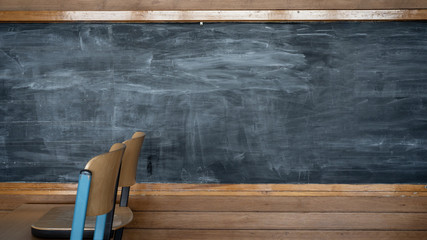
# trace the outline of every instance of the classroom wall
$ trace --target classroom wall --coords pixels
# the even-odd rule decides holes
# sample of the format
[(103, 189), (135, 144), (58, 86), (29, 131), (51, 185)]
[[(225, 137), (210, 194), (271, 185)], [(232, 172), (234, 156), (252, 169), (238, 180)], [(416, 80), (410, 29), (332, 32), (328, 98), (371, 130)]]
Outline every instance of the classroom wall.
[(112, 143), (129, 138), (135, 130), (145, 131), (147, 135), (138, 167), (138, 182), (209, 183), (425, 183), (427, 166), (427, 30), (425, 22), (336, 22), (322, 23), (250, 24), (246, 23), (184, 24), (0, 24), (0, 80), (2, 123), (0, 141), (0, 181), (27, 181), (60, 182), (77, 181), (78, 172), (90, 158), (107, 150)]

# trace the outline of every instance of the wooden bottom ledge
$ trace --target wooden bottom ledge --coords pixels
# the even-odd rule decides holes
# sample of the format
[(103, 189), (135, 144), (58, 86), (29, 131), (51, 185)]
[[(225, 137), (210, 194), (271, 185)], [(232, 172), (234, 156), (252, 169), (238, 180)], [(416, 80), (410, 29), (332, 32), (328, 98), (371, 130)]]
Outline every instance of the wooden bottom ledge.
[(123, 240), (135, 240), (139, 239), (154, 240), (210, 240), (234, 240), (238, 239), (251, 240), (264, 240), (268, 239), (283, 240), (339, 240), (418, 240), (427, 239), (427, 231), (297, 231), (275, 230), (172, 230), (158, 229), (154, 230), (138, 229), (126, 229)]
[[(169, 183), (138, 183), (131, 187), (132, 191), (160, 192), (164, 191), (173, 193), (180, 192), (186, 192), (190, 191), (203, 193), (208, 192), (259, 192), (263, 193), (274, 192), (313, 192), (314, 194), (320, 192), (371, 192), (375, 193), (382, 192), (394, 192), (398, 193), (411, 192), (427, 192), (427, 185), (417, 184), (191, 184)], [(33, 191), (56, 191), (60, 193), (75, 193), (77, 187), (77, 183), (32, 183), (0, 182), (0, 192), (18, 193), (22, 191), (29, 193)]]
[(0, 11), (0, 22), (73, 22), (77, 21), (92, 22), (201, 22), (216, 22), (233, 21), (231, 22), (276, 21), (385, 21), (408, 20), (427, 20), (427, 9), (420, 9), (418, 10), (222, 10), (214, 11), (210, 10), (206, 11), (187, 10), (175, 11)]
[[(139, 183), (131, 187), (130, 198), (130, 205), (138, 210), (157, 211), (180, 211), (184, 209), (191, 211), (253, 211), (252, 201), (261, 201), (260, 211), (323, 211), (327, 210), (334, 211), (365, 211), (360, 208), (365, 207), (371, 211), (393, 212), (397, 211), (406, 212), (427, 212), (427, 190), (424, 185), (386, 184), (357, 185), (343, 184), (172, 184), (150, 183)], [(63, 204), (74, 203), (77, 184), (55, 183), (12, 183), (2, 182), (0, 186), (0, 210), (12, 210), (25, 203), (58, 203)], [(333, 202), (337, 209), (332, 209), (329, 201)], [(224, 206), (223, 201), (229, 203)]]

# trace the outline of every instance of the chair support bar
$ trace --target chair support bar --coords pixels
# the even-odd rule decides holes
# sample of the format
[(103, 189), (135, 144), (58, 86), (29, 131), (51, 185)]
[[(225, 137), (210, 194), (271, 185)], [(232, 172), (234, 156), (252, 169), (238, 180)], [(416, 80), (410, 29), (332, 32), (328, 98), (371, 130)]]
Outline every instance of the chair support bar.
[(104, 233), (106, 225), (107, 215), (108, 214), (102, 214), (104, 215), (99, 215), (96, 217), (95, 230), (93, 240), (103, 240), (104, 238)]
[[(130, 190), (130, 189), (129, 185), (128, 187), (122, 187), (121, 193), (120, 204), (119, 206), (122, 207), (126, 207), (128, 206), (128, 202)], [(122, 238), (123, 232), (123, 228), (122, 228), (115, 230), (114, 240), (121, 240)]]
[(120, 207), (126, 207), (128, 206), (128, 202), (130, 190), (130, 187), (122, 187), (120, 203)]
[(83, 238), (84, 227), (88, 202), (90, 186), (91, 182), (92, 175), (91, 171), (84, 169), (80, 173), (78, 186), (73, 218), (71, 235), (70, 238), (72, 240), (79, 240)]

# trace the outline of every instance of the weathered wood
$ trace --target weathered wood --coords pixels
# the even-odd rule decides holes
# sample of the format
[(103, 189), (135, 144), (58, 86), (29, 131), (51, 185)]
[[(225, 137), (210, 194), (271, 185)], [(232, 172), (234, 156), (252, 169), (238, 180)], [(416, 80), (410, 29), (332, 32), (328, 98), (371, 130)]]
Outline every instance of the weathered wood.
[(366, 184), (364, 185), (360, 184), (356, 185), (350, 184), (176, 184), (170, 183), (166, 184), (162, 183), (139, 183), (132, 187), (132, 190), (137, 191), (143, 191), (147, 190), (154, 191), (171, 191), (175, 192), (180, 191), (229, 191), (250, 192), (254, 191), (261, 192), (283, 191), (284, 192), (294, 191), (327, 192), (384, 192), (427, 192), (426, 185), (398, 184)]
[(76, 198), (75, 193), (70, 195), (59, 195), (51, 193), (47, 191), (44, 191), (37, 195), (26, 195), (23, 191), (19, 194), (0, 194), (0, 210), (13, 210), (26, 203), (39, 203), (60, 204), (69, 204), (74, 203)]
[(116, 11), (125, 10), (232, 10), (277, 9), (404, 9), (427, 8), (427, 2), (423, 0), (356, 0), (352, 1), (346, 0), (304, 0), (294, 1), (272, 0), (258, 1), (236, 0), (227, 1), (221, 0), (211, 0), (207, 1), (199, 0), (184, 1), (180, 0), (166, 0), (148, 1), (128, 0), (124, 1), (116, 0), (86, 0), (72, 1), (50, 0), (0, 0), (0, 10), (14, 11), (18, 10), (25, 11), (55, 10), (70, 11), (83, 10), (87, 11), (110, 10)]
[[(74, 204), (68, 205), (63, 205), (49, 209), (41, 218), (31, 224), (31, 227), (43, 231), (71, 231), (71, 229), (74, 211)], [(112, 229), (115, 230), (123, 227), (133, 220), (133, 213), (129, 208), (116, 206), (114, 215), (114, 219)], [(95, 225), (96, 217), (94, 216), (91, 217), (87, 216), (85, 222), (85, 230), (95, 230)], [(40, 204), (24, 204), (25, 208), (29, 211), (37, 210), (40, 208)]]
[(259, 22), (310, 21), (387, 21), (410, 20), (427, 20), (427, 10), (423, 9), (417, 10), (235, 10), (199, 11), (195, 10), (171, 11), (0, 11), (0, 22), (100, 22), (201, 22), (224, 22), (228, 21), (239, 22)]
[(427, 232), (423, 231), (418, 232), (398, 231), (400, 232), (392, 231), (371, 231), (367, 232), (353, 231), (282, 231), (230, 230), (142, 230), (128, 229), (123, 239), (129, 240), (134, 239), (138, 239), (142, 236), (146, 239), (150, 240), (171, 239), (222, 239), (226, 240), (230, 239), (302, 239), (317, 239), (321, 240), (348, 239), (359, 239), (374, 240), (386, 239), (390, 240), (411, 239), (425, 239), (427, 235)]
[[(140, 183), (133, 186), (130, 195), (130, 204), (133, 205), (133, 199), (143, 199), (147, 196), (166, 196), (158, 199), (168, 199), (167, 196), (176, 197), (180, 195), (183, 200), (192, 198), (182, 198), (185, 196), (205, 196), (212, 200), (222, 198), (213, 198), (214, 196), (255, 197), (364, 197), (427, 197), (425, 185), (366, 185), (326, 184), (328, 185), (312, 184), (303, 185), (295, 184), (190, 184), (146, 184)], [(24, 203), (74, 203), (75, 199), (77, 184), (43, 183), (0, 183), (0, 210), (12, 210)], [(419, 207), (425, 209), (423, 200), (413, 200), (402, 198), (396, 198), (395, 204), (408, 204), (401, 209), (409, 207), (415, 211), (414, 209)], [(414, 205), (415, 201), (422, 205)]]
[(427, 231), (300, 231), (278, 230), (167, 230), (163, 229), (159, 230), (137, 229), (126, 229), (123, 240), (134, 240), (143, 238), (147, 240), (162, 240), (166, 239), (171, 240), (226, 240), (234, 240), (238, 239), (253, 240), (278, 239), (289, 240), (310, 240), (314, 239), (319, 240), (393, 240), (418, 240), (427, 239)]
[[(135, 191), (171, 191), (175, 192), (180, 191), (249, 191), (255, 191), (261, 192), (272, 191), (302, 191), (321, 192), (325, 191), (342, 192), (353, 192), (357, 191), (364, 192), (427, 192), (427, 186), (420, 184), (359, 184), (355, 185), (351, 184), (186, 184), (164, 183), (138, 183), (131, 187)], [(25, 190), (36, 191), (40, 190), (45, 191), (57, 190), (62, 191), (70, 191), (75, 192), (77, 188), (77, 183), (25, 183), (3, 182), (0, 185), (0, 192), (8, 190), (16, 191)]]
[(427, 197), (273, 197), (215, 196), (132, 196), (130, 203), (131, 210), (138, 211), (208, 211), (213, 212), (217, 211), (240, 212), (262, 211), (263, 212), (427, 212)]
[(50, 209), (53, 207), (58, 206), (53, 204), (42, 204), (33, 206), (25, 205), (21, 206), (11, 213), (8, 214), (6, 218), (0, 218), (0, 239), (20, 239), (24, 240), (29, 239), (39, 239), (32, 236), (31, 231), (30, 225), (36, 221)]
[(157, 229), (247, 229), (270, 230), (427, 230), (427, 214), (423, 213), (292, 213), (238, 212), (135, 212), (133, 221), (128, 228)]
[(89, 216), (95, 216), (108, 213), (113, 207), (116, 194), (116, 185), (122, 157), (126, 146), (121, 143), (116, 143), (111, 146), (109, 153), (101, 154), (93, 158), (86, 164), (85, 169), (90, 171), (92, 176), (90, 182), (90, 189), (86, 214)]
[(121, 168), (120, 172), (119, 187), (128, 187), (133, 186), (136, 182), (136, 178), (137, 166), (140, 153), (142, 144), (145, 138), (145, 133), (141, 132), (135, 132), (131, 138), (122, 143), (126, 144), (126, 149), (123, 156), (122, 161)]
[(6, 211), (8, 210), (4, 211), (6, 210), (1, 210), (0, 213), (0, 218), (4, 218), (5, 216), (11, 212), (12, 211)]

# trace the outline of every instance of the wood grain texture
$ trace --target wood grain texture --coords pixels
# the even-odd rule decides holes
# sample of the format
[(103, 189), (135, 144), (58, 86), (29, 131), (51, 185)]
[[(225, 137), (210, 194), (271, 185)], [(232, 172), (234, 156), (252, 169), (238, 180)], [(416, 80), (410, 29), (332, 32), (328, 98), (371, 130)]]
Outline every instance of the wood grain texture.
[(297, 21), (376, 21), (423, 20), (427, 20), (427, 9), (409, 10), (405, 10), (234, 10), (200, 11), (196, 10), (170, 11), (0, 11), (0, 22), (148, 22), (225, 22), (229, 21), (236, 22), (284, 22), (288, 21), (292, 22)]
[(427, 196), (425, 185), (403, 185), (383, 184), (361, 185), (339, 184), (136, 184), (132, 189), (131, 195), (135, 196), (142, 195), (144, 196), (149, 195), (197, 196), (294, 196), (346, 196), (423, 196)]
[(236, 0), (229, 1), (217, 0), (208, 0), (210, 1), (196, 0), (185, 1), (179, 0), (168, 0), (146, 1), (129, 0), (125, 1), (115, 0), (85, 0), (71, 1), (49, 0), (0, 0), (0, 10), (14, 11), (18, 10), (31, 11), (49, 10), (54, 11), (58, 10), (65, 11), (72, 11), (83, 10), (87, 11), (110, 10), (116, 11), (125, 10), (232, 10), (265, 9), (404, 9), (427, 8), (427, 2), (423, 0), (408, 0), (404, 1), (398, 0), (356, 0), (352, 1), (346, 0), (310, 0), (288, 1), (274, 0), (258, 1)]
[[(254, 196), (309, 197), (352, 197), (359, 196), (382, 197), (398, 196), (423, 197), (427, 197), (427, 190), (424, 185), (384, 184), (361, 185), (339, 184), (167, 184), (145, 183), (138, 183), (133, 186), (130, 193), (131, 197), (142, 196)], [(72, 203), (75, 199), (77, 184), (45, 183), (0, 183), (0, 209), (10, 209), (24, 203)]]
[(407, 184), (177, 184), (169, 183), (171, 184), (155, 183), (139, 183), (132, 187), (132, 190), (139, 191), (170, 191), (174, 192), (185, 191), (227, 191), (231, 192), (235, 191), (244, 192), (288, 192), (295, 191), (318, 192), (375, 192), (427, 192), (427, 185)]
[(22, 192), (19, 194), (0, 194), (0, 210), (13, 210), (26, 203), (33, 203), (38, 204), (42, 203), (57, 204), (69, 204), (74, 203), (76, 198), (75, 193), (70, 195), (58, 195), (45, 191), (38, 194), (28, 195)]
[(4, 210), (0, 210), (0, 218), (6, 218), (4, 217), (12, 211), (10, 211)]
[[(162, 183), (138, 183), (131, 187), (135, 191), (168, 191), (172, 192), (187, 191), (198, 191), (202, 192), (207, 191), (227, 191), (231, 192), (235, 191), (256, 192), (280, 191), (287, 192), (296, 191), (319, 192), (375, 192), (427, 192), (427, 185), (419, 184), (192, 184)], [(3, 191), (50, 191), (54, 190), (75, 192), (77, 189), (77, 183), (38, 183), (4, 182), (0, 182), (0, 193)]]
[(166, 239), (173, 240), (215, 240), (219, 239), (224, 240), (234, 240), (238, 239), (253, 240), (263, 240), (267, 239), (284, 240), (310, 240), (314, 239), (319, 240), (340, 240), (344, 239), (349, 240), (404, 240), (419, 240), (427, 238), (427, 231), (318, 231), (272, 230), (187, 230), (168, 230), (162, 229), (158, 230), (146, 229), (126, 229), (122, 240), (132, 240), (141, 239), (141, 235), (147, 240), (162, 240)]
[(130, 200), (130, 206), (133, 211), (163, 211), (222, 212), (249, 212), (253, 211), (272, 212), (427, 212), (427, 197), (280, 197), (224, 196), (132, 196)]
[(114, 198), (116, 193), (116, 184), (118, 177), (122, 157), (126, 146), (121, 143), (116, 143), (111, 147), (110, 152), (99, 155), (93, 158), (86, 164), (85, 169), (91, 171), (92, 175), (90, 185), (90, 189), (86, 212), (87, 216), (95, 216), (108, 213), (113, 208), (115, 200)]
[(25, 205), (21, 206), (11, 213), (7, 215), (7, 218), (0, 218), (0, 239), (24, 239), (22, 240), (31, 239), (39, 239), (32, 236), (31, 231), (30, 225), (36, 221), (42, 216), (50, 209), (59, 205), (49, 204), (41, 204), (39, 205), (31, 206)]
[(386, 230), (423, 230), (427, 229), (427, 214), (423, 213), (277, 213), (255, 212), (241, 213), (243, 212), (179, 212), (135, 212), (133, 222), (127, 227), (131, 228), (154, 229), (238, 229), (281, 230)]
[(123, 143), (127, 146), (122, 159), (122, 163), (120, 171), (119, 187), (130, 187), (136, 183), (136, 176), (138, 160), (140, 155), (141, 147), (143, 143), (145, 137), (145, 133), (141, 132), (135, 132), (132, 137), (132, 139), (127, 140)]
[[(31, 224), (32, 228), (45, 231), (71, 231), (71, 229), (74, 211), (74, 204), (69, 204), (51, 208), (45, 215), (44, 215), (39, 219)], [(133, 220), (133, 213), (129, 208), (125, 207), (120, 207), (117, 205), (115, 209), (114, 215), (114, 219), (112, 229), (115, 230), (123, 227)], [(85, 229), (89, 230), (94, 231), (95, 227), (96, 217), (94, 216), (91, 217), (87, 216), (85, 222)], [(32, 211), (39, 208), (41, 204), (25, 204), (26, 211)]]

